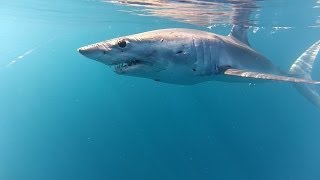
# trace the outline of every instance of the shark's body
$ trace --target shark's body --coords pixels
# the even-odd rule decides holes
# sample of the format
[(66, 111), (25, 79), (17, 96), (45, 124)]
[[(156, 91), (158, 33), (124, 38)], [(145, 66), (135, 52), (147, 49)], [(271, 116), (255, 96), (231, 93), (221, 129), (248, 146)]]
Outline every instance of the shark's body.
[[(200, 83), (206, 81), (245, 82), (262, 82), (270, 80), (277, 81), (284, 81), (303, 84), (303, 87), (312, 86), (314, 91), (314, 84), (320, 83), (310, 79), (312, 78), (301, 77), (301, 71), (297, 68), (290, 71), (291, 74), (282, 72), (265, 57), (252, 49), (248, 42), (247, 38), (246, 29), (235, 25), (228, 37), (208, 32), (189, 29), (166, 29), (158, 30), (127, 36), (105, 41), (80, 48), (79, 52), (84, 55), (105, 64), (113, 67), (115, 72), (119, 74), (148, 78), (167, 83), (188, 85)], [(313, 47), (314, 51), (318, 52), (320, 48), (319, 40)], [(320, 99), (318, 95), (318, 104), (320, 107)], [(314, 99), (316, 96), (307, 99)], [(312, 63), (315, 58), (313, 57)]]

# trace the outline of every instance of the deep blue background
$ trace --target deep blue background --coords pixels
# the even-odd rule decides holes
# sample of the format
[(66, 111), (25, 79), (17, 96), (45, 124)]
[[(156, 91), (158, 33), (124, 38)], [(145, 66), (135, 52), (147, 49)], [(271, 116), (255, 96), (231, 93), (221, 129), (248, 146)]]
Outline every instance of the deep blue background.
[[(320, 110), (310, 104), (288, 84), (274, 83), (254, 85), (211, 82), (190, 86), (169, 85), (145, 79), (115, 75), (108, 67), (85, 58), (75, 50), (81, 46), (110, 38), (161, 28), (178, 27), (196, 28), (209, 31), (209, 29), (157, 18), (133, 16), (116, 10), (123, 8), (96, 1), (44, 1), (27, 0), (23, 1), (1, 2), (0, 13), (0, 180), (82, 180), (86, 179), (97, 180), (153, 179), (158, 180), (197, 179), (270, 180), (281, 179), (299, 180), (303, 179), (314, 180), (320, 179)], [(301, 3), (297, 0), (293, 4), (263, 2), (258, 25), (265, 28), (256, 33), (250, 32), (249, 36), (252, 46), (283, 69), (288, 69), (293, 61), (308, 47), (320, 38), (319, 28), (310, 28), (309, 25), (315, 25), (315, 2)], [(275, 25), (296, 27), (288, 30), (273, 31), (271, 27)], [(229, 28), (221, 26), (211, 31), (228, 35)], [(314, 77), (320, 80), (320, 63), (316, 63)]]

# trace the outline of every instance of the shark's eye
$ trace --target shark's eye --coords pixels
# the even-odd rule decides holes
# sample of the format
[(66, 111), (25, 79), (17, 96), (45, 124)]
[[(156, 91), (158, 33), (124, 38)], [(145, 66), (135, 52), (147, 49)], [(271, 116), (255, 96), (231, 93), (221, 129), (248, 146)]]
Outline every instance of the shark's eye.
[(124, 40), (120, 40), (119, 42), (118, 40), (118, 46), (121, 48), (125, 48), (127, 44), (128, 43)]

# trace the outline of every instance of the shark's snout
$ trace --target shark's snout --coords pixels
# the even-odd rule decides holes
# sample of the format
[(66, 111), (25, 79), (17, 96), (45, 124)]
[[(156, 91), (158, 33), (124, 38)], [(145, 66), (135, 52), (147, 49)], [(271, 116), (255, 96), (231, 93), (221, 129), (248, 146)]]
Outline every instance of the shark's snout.
[(89, 51), (87, 49), (83, 48), (79, 48), (77, 51), (81, 54), (85, 56), (85, 55), (89, 53)]
[(96, 60), (104, 54), (104, 51), (100, 49), (97, 47), (87, 46), (85, 46), (78, 49), (78, 51), (79, 53), (88, 58)]

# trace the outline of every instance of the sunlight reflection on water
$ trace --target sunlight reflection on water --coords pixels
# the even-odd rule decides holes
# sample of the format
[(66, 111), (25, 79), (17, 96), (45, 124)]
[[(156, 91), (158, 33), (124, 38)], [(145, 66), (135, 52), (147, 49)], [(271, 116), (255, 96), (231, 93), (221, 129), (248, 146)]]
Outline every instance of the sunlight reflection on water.
[[(319, 27), (319, 19), (318, 15), (314, 9), (320, 7), (320, 1), (316, 1), (315, 4), (310, 4), (299, 2), (298, 5), (301, 9), (294, 9), (294, 4), (288, 1), (278, 0), (262, 1), (264, 0), (183, 0), (112, 0), (114, 1), (104, 0), (104, 2), (115, 4), (121, 6), (131, 7), (130, 9), (120, 10), (133, 14), (143, 16), (154, 16), (167, 18), (195, 25), (204, 26), (213, 26), (219, 24), (221, 25), (226, 24), (239, 24), (247, 26), (260, 27), (269, 27), (271, 32), (275, 32), (275, 29), (289, 29), (299, 26), (296, 24), (292, 24), (292, 22), (281, 22), (281, 20), (287, 18), (284, 15), (291, 17), (293, 19), (302, 19), (297, 12), (303, 9), (308, 10), (317, 14), (314, 18), (317, 19), (311, 23), (303, 25), (309, 27)], [(267, 24), (260, 24), (263, 19), (267, 18), (269, 23)], [(265, 11), (267, 7), (269, 10)]]

